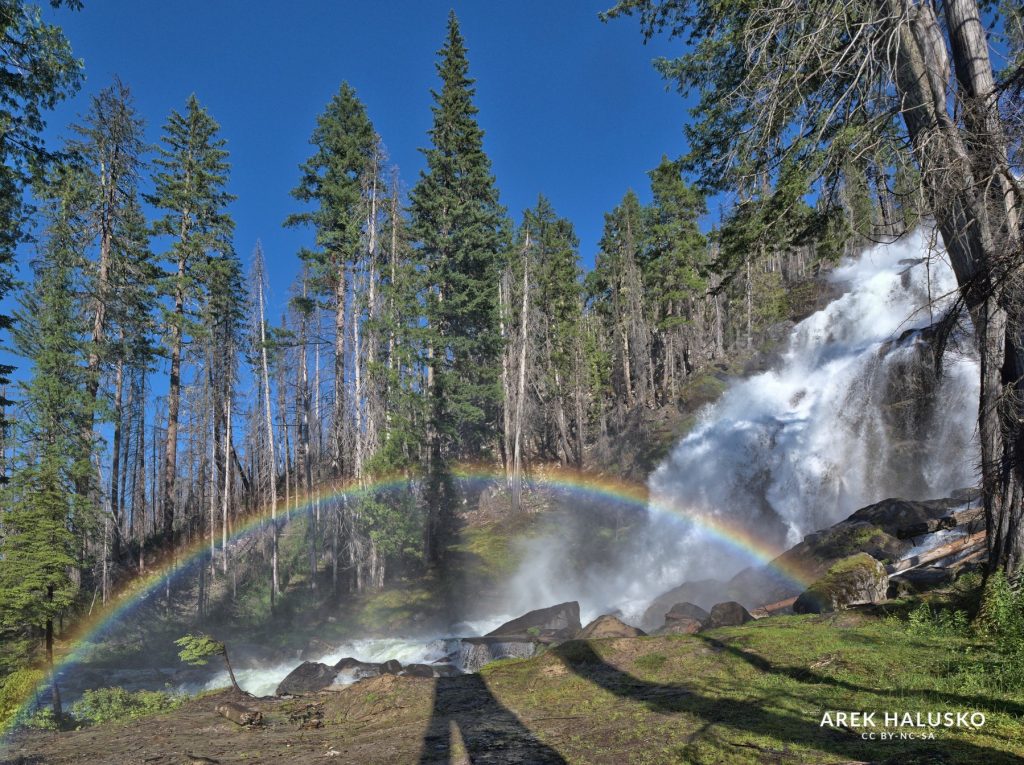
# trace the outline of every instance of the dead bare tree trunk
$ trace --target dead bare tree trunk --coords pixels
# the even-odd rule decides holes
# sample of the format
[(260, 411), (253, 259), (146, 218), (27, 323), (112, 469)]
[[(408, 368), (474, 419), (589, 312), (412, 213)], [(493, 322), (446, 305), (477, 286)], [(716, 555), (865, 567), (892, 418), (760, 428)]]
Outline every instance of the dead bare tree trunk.
[(526, 378), (527, 352), (529, 340), (529, 294), (530, 284), (529, 279), (530, 239), (527, 232), (523, 248), (522, 258), (523, 262), (523, 274), (520, 324), (518, 335), (519, 351), (515, 413), (513, 426), (514, 430), (513, 442), (511, 499), (513, 512), (521, 511), (522, 479), (522, 443), (525, 397), (526, 399)]
[(269, 461), (269, 477), (271, 500), (271, 609), (280, 593), (278, 571), (277, 480), (276, 457), (270, 387), (265, 311), (264, 282), (265, 276), (261, 250), (257, 252), (256, 277), (259, 310), (260, 352), (262, 380), (264, 417), (267, 442), (267, 454)]
[(975, 0), (948, 0), (944, 5), (953, 63), (958, 83), (959, 109), (963, 109), (966, 131), (962, 132), (947, 111), (949, 61), (944, 38), (930, 5), (912, 0), (885, 0), (891, 18), (909, 21), (897, 24), (898, 48), (891, 65), (903, 105), (902, 112), (921, 171), (923, 183), (974, 326), (982, 362), (979, 434), (988, 536), (989, 566), (1017, 576), (1024, 562), (1024, 408), (1022, 402), (1024, 371), (1024, 340), (1021, 336), (1023, 301), (1018, 270), (1020, 259), (1019, 201), (1007, 163), (987, 42)]

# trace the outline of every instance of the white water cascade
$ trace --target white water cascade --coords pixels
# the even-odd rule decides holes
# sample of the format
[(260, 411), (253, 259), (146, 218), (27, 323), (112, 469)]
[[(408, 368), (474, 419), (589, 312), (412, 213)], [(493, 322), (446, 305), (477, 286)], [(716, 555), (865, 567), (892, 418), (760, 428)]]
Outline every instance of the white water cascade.
[(558, 553), (567, 540), (536, 540), (511, 588), (521, 605), (578, 599), (585, 617), (616, 610), (635, 621), (655, 596), (683, 582), (708, 579), (726, 580), (744, 567), (763, 562), (730, 540), (729, 529), (741, 529), (762, 547), (782, 551), (812, 531), (829, 526), (863, 506), (888, 497), (937, 498), (976, 483), (976, 423), (979, 369), (963, 330), (954, 333), (943, 355), (942, 376), (934, 377), (930, 327), (952, 303), (956, 282), (942, 252), (929, 247), (928, 232), (919, 232), (894, 243), (875, 246), (838, 266), (829, 277), (842, 295), (794, 327), (781, 358), (770, 370), (732, 383), (721, 398), (702, 412), (696, 425), (649, 478), (651, 505), (648, 520), (621, 555), (594, 570), (573, 571)]

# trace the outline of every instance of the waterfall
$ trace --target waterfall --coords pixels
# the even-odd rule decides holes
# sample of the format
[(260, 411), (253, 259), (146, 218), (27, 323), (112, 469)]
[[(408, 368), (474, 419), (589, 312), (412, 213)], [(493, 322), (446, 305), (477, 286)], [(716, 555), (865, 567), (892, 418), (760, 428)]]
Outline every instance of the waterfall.
[(976, 483), (976, 422), (979, 370), (964, 326), (953, 332), (942, 355), (942, 375), (934, 374), (935, 332), (932, 327), (952, 304), (957, 283), (943, 253), (930, 246), (929, 232), (923, 230), (893, 243), (875, 246), (836, 267), (828, 277), (840, 296), (793, 328), (779, 360), (767, 371), (733, 382), (719, 400), (702, 411), (696, 425), (649, 477), (651, 504), (648, 517), (618, 555), (593, 570), (571, 571), (558, 557), (567, 540), (536, 540), (511, 588), (522, 600), (537, 603), (578, 598), (585, 619), (614, 610), (635, 621), (654, 596), (683, 582), (710, 579), (726, 580), (745, 567), (765, 562), (728, 537), (754, 537), (759, 548), (780, 551), (800, 541), (804, 535), (837, 522), (864, 505), (889, 497), (936, 498)]

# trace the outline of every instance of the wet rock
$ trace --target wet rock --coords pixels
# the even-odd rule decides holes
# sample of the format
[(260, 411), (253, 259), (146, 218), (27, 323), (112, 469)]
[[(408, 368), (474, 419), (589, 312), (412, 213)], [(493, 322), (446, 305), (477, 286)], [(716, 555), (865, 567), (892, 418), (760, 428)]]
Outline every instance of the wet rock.
[(301, 695), (318, 692), (333, 684), (339, 672), (336, 668), (317, 662), (307, 662), (302, 663), (280, 682), (276, 690), (276, 695)]
[(497, 660), (511, 658), (530, 658), (535, 654), (540, 643), (538, 640), (529, 637), (511, 636), (487, 636), (478, 638), (464, 638), (461, 642), (459, 664), (465, 672), (470, 673), (475, 672), (486, 664)]
[(333, 667), (340, 671), (365, 670), (377, 670), (379, 675), (380, 665), (376, 663), (366, 662), (350, 657), (346, 657), (337, 662)]
[(926, 566), (903, 572), (890, 578), (888, 583), (887, 596), (891, 598), (896, 598), (923, 592), (947, 585), (954, 580), (954, 573), (948, 569), (934, 566)]
[(598, 617), (583, 628), (577, 635), (577, 639), (626, 638), (645, 636), (646, 632), (626, 624), (616, 617), (611, 615), (603, 615)]
[(402, 670), (402, 664), (398, 661), (393, 659), (382, 663), (380, 666), (380, 674), (398, 675)]
[(710, 614), (701, 607), (689, 602), (681, 602), (673, 605), (665, 614), (665, 622), (666, 626), (675, 621), (684, 620), (693, 620), (700, 622), (707, 620)]
[(905, 500), (898, 498), (889, 498), (857, 510), (844, 523), (866, 523), (879, 528), (886, 533), (894, 536), (903, 528), (945, 517), (962, 507), (965, 500), (954, 498), (920, 501)]
[(405, 676), (428, 678), (432, 678), (436, 677), (435, 670), (431, 665), (414, 663), (406, 666), (399, 674)]
[(532, 611), (503, 624), (484, 637), (511, 636), (541, 637), (551, 640), (564, 640), (573, 638), (581, 629), (579, 605), (577, 601), (571, 601)]
[(884, 565), (866, 553), (858, 553), (842, 560), (832, 566), (825, 575), (797, 598), (793, 605), (794, 613), (823, 613), (839, 610), (855, 605), (877, 603), (886, 599), (888, 585), (888, 578)]
[(713, 606), (708, 617), (702, 625), (702, 629), (713, 629), (721, 627), (738, 626), (752, 621), (753, 617), (742, 604), (734, 601), (727, 601)]

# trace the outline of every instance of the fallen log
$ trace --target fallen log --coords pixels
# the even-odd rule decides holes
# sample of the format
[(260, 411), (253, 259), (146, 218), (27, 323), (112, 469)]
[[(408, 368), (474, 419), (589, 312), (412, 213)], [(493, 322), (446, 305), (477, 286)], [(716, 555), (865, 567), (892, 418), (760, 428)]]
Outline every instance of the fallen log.
[(757, 619), (766, 617), (790, 607), (793, 605), (797, 598), (795, 596), (783, 600), (768, 604), (763, 605), (751, 610), (750, 614)]
[(983, 547), (985, 543), (986, 531), (980, 531), (968, 536), (934, 548), (920, 555), (911, 557), (886, 566), (887, 573), (891, 576), (911, 569), (930, 564), (952, 556), (966, 552), (975, 552), (975, 548)]
[(984, 508), (970, 508), (950, 515), (913, 524), (901, 528), (896, 531), (896, 536), (901, 539), (906, 539), (950, 529), (960, 526), (966, 526), (984, 518)]
[(243, 727), (252, 727), (262, 725), (263, 721), (263, 716), (260, 711), (246, 706), (237, 702), (227, 701), (217, 706), (216, 710), (219, 715)]

